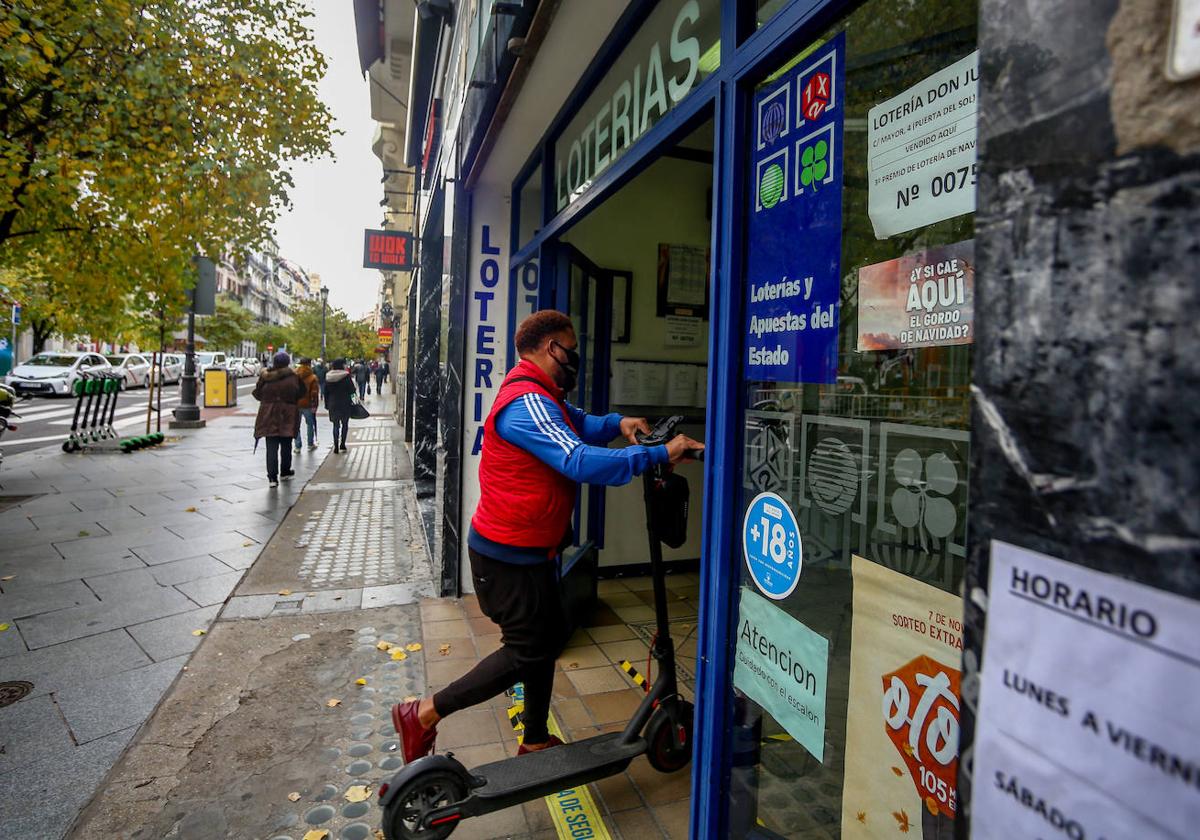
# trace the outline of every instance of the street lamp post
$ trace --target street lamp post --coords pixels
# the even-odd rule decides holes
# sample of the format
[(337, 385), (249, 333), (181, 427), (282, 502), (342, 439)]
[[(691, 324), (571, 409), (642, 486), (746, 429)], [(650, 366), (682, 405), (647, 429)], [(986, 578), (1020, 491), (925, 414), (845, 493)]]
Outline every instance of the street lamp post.
[(328, 288), (323, 285), (320, 289), (322, 304), (321, 339), (321, 358), (327, 362), (326, 335), (326, 313), (328, 293)]

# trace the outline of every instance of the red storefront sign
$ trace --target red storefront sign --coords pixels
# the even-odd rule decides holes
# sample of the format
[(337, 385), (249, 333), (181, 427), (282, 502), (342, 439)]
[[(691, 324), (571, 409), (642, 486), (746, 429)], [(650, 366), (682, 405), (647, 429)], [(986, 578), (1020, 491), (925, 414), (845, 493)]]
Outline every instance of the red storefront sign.
[(363, 264), (364, 268), (387, 270), (408, 270), (412, 268), (412, 234), (407, 232), (374, 230), (365, 230)]

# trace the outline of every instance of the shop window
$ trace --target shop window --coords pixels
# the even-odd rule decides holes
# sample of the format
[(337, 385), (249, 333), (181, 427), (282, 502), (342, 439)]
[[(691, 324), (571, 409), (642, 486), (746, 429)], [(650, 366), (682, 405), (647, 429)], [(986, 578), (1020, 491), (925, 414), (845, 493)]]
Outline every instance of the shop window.
[[(973, 319), (976, 41), (976, 0), (868, 0), (780, 67), (771, 68), (752, 95), (744, 172), (752, 185), (745, 217), (744, 323), (737, 557), (741, 558), (733, 672), (735, 720), (730, 797), (730, 836), (843, 837), (952, 836), (957, 807), (957, 700), (961, 649), (961, 583), (965, 561)], [(759, 24), (783, 4), (759, 2)]]
[(542, 222), (542, 168), (540, 163), (518, 188), (517, 239), (518, 249), (528, 243), (540, 230)]

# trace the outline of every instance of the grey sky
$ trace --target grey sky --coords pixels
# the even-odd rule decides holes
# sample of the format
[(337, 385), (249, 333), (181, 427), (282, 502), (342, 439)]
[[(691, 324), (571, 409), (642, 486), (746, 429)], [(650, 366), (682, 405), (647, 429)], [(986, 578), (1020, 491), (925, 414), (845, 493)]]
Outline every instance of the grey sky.
[(381, 165), (370, 149), (375, 125), (370, 116), (368, 85), (359, 71), (352, 4), (333, 0), (315, 0), (316, 16), (313, 22), (317, 44), (330, 63), (321, 87), (322, 97), (333, 113), (336, 127), (344, 133), (334, 138), (335, 161), (327, 158), (317, 163), (298, 163), (292, 168), (296, 185), (292, 193), (293, 208), (279, 218), (277, 239), (281, 255), (302, 266), (309, 273), (317, 272), (330, 290), (330, 302), (355, 317), (371, 313), (375, 304), (380, 272), (361, 268), (363, 229), (378, 227), (383, 215), (378, 203), (382, 196)]

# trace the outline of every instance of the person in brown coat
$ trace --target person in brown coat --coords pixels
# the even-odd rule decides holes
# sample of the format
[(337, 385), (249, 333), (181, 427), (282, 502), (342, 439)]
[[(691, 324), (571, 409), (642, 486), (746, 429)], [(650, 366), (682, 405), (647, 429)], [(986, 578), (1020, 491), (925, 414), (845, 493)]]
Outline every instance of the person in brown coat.
[(252, 394), (260, 403), (256, 418), (254, 435), (256, 442), (261, 438), (266, 438), (266, 463), (270, 487), (277, 487), (279, 480), (288, 480), (293, 477), (291, 444), (298, 431), (299, 418), (298, 402), (308, 393), (307, 387), (290, 367), (290, 357), (285, 351), (275, 353), (271, 368), (261, 373)]
[(299, 363), (296, 368), (296, 374), (306, 387), (305, 393), (298, 401), (299, 416), (303, 424), (298, 424), (295, 438), (294, 451), (299, 454), (302, 444), (302, 425), (307, 429), (308, 450), (317, 449), (316, 418), (316, 412), (319, 407), (320, 395), (320, 387), (318, 378), (312, 368), (310, 358), (305, 357), (300, 359)]

